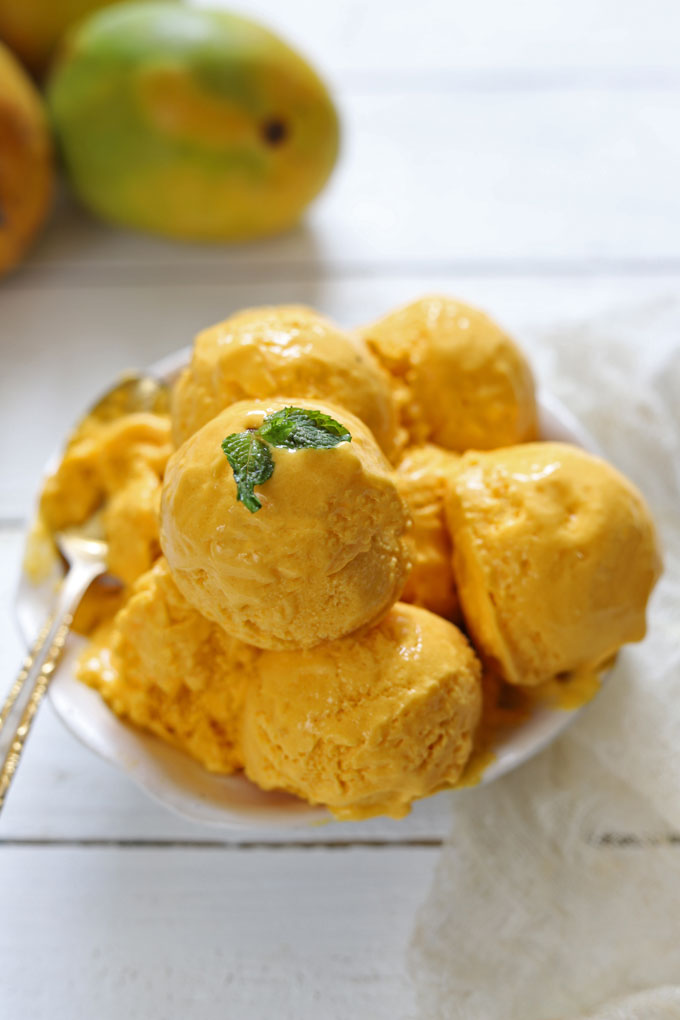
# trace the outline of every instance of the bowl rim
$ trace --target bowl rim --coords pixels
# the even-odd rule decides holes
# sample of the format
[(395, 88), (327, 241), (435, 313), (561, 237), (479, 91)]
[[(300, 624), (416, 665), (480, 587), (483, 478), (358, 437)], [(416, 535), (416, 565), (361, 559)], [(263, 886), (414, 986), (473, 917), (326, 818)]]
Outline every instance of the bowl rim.
[[(227, 777), (210, 773), (187, 755), (154, 736), (122, 721), (107, 707), (97, 692), (75, 679), (74, 670), (77, 657), (87, 643), (85, 638), (70, 634), (65, 654), (49, 688), (49, 698), (58, 718), (81, 743), (122, 770), (145, 793), (186, 820), (220, 829), (287, 828), (307, 827), (334, 820), (327, 808), (311, 805), (289, 794), (262, 791), (241, 773)], [(585, 706), (567, 709), (539, 705), (525, 722), (516, 727), (483, 772), (478, 785), (486, 785), (538, 754), (562, 733)], [(553, 394), (538, 388), (539, 434), (543, 439), (568, 442), (601, 456), (599, 446), (577, 418)], [(54, 600), (56, 572), (36, 586), (22, 567), (15, 598), (15, 612), (22, 637), (29, 648)], [(189, 361), (191, 347), (183, 347), (150, 364), (145, 372), (170, 384)], [(62, 453), (62, 443), (47, 459), (41, 481), (54, 470)]]

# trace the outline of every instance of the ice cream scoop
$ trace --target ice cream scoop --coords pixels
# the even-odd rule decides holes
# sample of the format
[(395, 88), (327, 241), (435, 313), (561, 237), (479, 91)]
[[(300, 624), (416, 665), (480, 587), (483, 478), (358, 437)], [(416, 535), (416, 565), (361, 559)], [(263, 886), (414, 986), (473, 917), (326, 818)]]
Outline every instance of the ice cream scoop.
[[(289, 406), (283, 401), (237, 403), (224, 411), (188, 439), (170, 459), (165, 476), (161, 513), (161, 544), (178, 587), (195, 608), (236, 637), (262, 648), (307, 648), (376, 622), (399, 596), (409, 566), (404, 537), (408, 515), (391, 476), (389, 466), (366, 425), (342, 407), (296, 400), (297, 408), (328, 416), (349, 433), (351, 439), (329, 448), (291, 448), (268, 444), (271, 471), (252, 492), (252, 508), (221, 445), (228, 436), (242, 436), (259, 444), (256, 433), (267, 419)], [(260, 446), (241, 466), (249, 472)]]
[(179, 747), (214, 772), (229, 773), (242, 766), (238, 738), (244, 697), (258, 652), (230, 636), (191, 607), (174, 584), (165, 559), (161, 559), (136, 582), (130, 599), (81, 657), (77, 676), (100, 692), (114, 712)]
[(293, 397), (326, 400), (345, 408), (361, 419), (374, 434), (379, 445), (389, 455), (394, 447), (396, 420), (388, 378), (360, 339), (344, 332), (326, 318), (303, 306), (288, 305), (245, 310), (198, 334), (195, 340), (191, 360), (175, 387), (173, 399), (173, 434), (178, 445), (230, 404), (247, 399), (266, 399), (274, 397)]
[(378, 625), (360, 635), (351, 635), (302, 653), (264, 652), (258, 661), (255, 680), (248, 688), (244, 710), (242, 737), (246, 774), (264, 789), (283, 789), (314, 803), (326, 804), (338, 819), (360, 819), (383, 813), (397, 818), (407, 814), (412, 801), (456, 783), (468, 759), (482, 704), (480, 664), (461, 632), (452, 624), (419, 607), (397, 603)]
[(577, 447), (559, 443), (531, 443), (487, 453), (465, 453), (448, 493), (447, 512), (454, 545), (454, 571), (466, 624), (478, 650), (510, 683), (531, 686), (579, 669), (600, 667), (625, 643), (640, 640), (645, 634), (645, 607), (661, 568), (653, 523), (643, 497), (634, 485), (609, 464)]
[(433, 296), (423, 298), (388, 315), (362, 330), (361, 334), (368, 347), (391, 375), (401, 424), (410, 445), (433, 443), (451, 450), (491, 449), (537, 438), (537, 422), (533, 378), (528, 362), (512, 339), (481, 311), (447, 297)]
[(40, 517), (47, 532), (54, 533), (67, 527), (80, 526), (96, 512), (101, 514), (101, 526), (108, 543), (107, 563), (110, 571), (125, 583), (130, 583), (147, 570), (159, 555), (158, 518), (162, 477), (172, 448), (169, 417), (167, 413), (167, 387), (150, 393), (155, 402), (142, 403), (146, 381), (132, 378), (114, 389), (108, 404), (90, 413), (80, 424), (70, 439), (57, 470), (47, 478), (40, 500)]
[(411, 567), (402, 596), (403, 601), (420, 605), (453, 621), (460, 615), (452, 563), (452, 545), (445, 513), (445, 496), (450, 479), (457, 469), (458, 455), (430, 444), (408, 448), (394, 475), (398, 490), (409, 508), (412, 524), (408, 537)]

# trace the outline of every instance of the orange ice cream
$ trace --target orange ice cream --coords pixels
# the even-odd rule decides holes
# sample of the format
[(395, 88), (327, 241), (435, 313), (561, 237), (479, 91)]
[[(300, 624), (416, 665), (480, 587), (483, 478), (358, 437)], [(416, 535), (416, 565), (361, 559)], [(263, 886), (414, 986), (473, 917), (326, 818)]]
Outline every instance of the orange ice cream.
[(408, 536), (411, 569), (401, 597), (403, 601), (420, 605), (448, 619), (456, 619), (460, 615), (452, 564), (452, 545), (445, 513), (445, 498), (450, 478), (456, 471), (459, 459), (456, 454), (433, 445), (408, 448), (394, 475), (397, 488), (409, 509), (412, 523)]
[(160, 554), (158, 523), (162, 476), (172, 448), (169, 416), (151, 413), (136, 413), (104, 422), (95, 417), (86, 418), (70, 441), (57, 471), (48, 478), (41, 496), (39, 511), (42, 527), (51, 532), (82, 524), (99, 511), (104, 535), (109, 544), (108, 563), (111, 573), (128, 584), (148, 569)]
[[(338, 819), (407, 815), (413, 800), (478, 779), (505, 727), (520, 724), (529, 708), (566, 677), (596, 676), (623, 644), (644, 637), (646, 604), (661, 569), (653, 523), (639, 491), (612, 467), (575, 446), (536, 440), (537, 416), (531, 370), (513, 341), (481, 311), (436, 295), (417, 301), (351, 336), (308, 308), (289, 306), (246, 310), (197, 336), (191, 360), (173, 389), (171, 414), (132, 413), (106, 421), (94, 411), (71, 438), (60, 466), (45, 486), (28, 558), (36, 574), (43, 570), (54, 532), (93, 520), (109, 543), (109, 569), (125, 583), (105, 595), (94, 585), (79, 611), (78, 626), (95, 633), (79, 663), (78, 677), (99, 691), (114, 713), (176, 746), (214, 773), (242, 770), (265, 791), (279, 789), (328, 808)], [(454, 624), (464, 621), (470, 642)]]
[(458, 628), (423, 609), (398, 603), (378, 625), (360, 635), (351, 635), (304, 652), (263, 652), (258, 661), (255, 680), (248, 688), (243, 718), (243, 753), (247, 775), (264, 789), (283, 789), (314, 803), (326, 804), (339, 819), (360, 819), (383, 813), (397, 818), (407, 814), (412, 801), (456, 783), (470, 754), (482, 702), (479, 662)]
[(401, 424), (409, 445), (433, 443), (451, 450), (488, 449), (528, 441), (537, 437), (537, 421), (533, 379), (528, 363), (514, 342), (484, 313), (453, 299), (435, 296), (424, 298), (390, 314), (360, 331), (364, 341), (391, 375)]
[(367, 425), (386, 454), (390, 455), (394, 445), (396, 421), (388, 378), (360, 339), (344, 332), (327, 319), (308, 308), (293, 305), (245, 310), (198, 334), (195, 340), (190, 364), (176, 384), (173, 400), (173, 433), (177, 446), (221, 411), (235, 402), (283, 397), (319, 400), (328, 400), (349, 410)]
[(227, 635), (222, 629), (206, 620), (187, 603), (173, 581), (163, 558), (136, 583), (130, 600), (81, 656), (78, 677), (100, 692), (114, 712), (187, 752), (210, 770), (229, 774), (242, 766), (238, 739), (243, 701), (258, 652)]
[(166, 471), (161, 512), (161, 544), (176, 582), (190, 604), (234, 636), (262, 648), (306, 648), (376, 622), (399, 596), (409, 566), (403, 537), (408, 515), (390, 474), (389, 466), (366, 425), (342, 408), (295, 399), (296, 406), (318, 410), (334, 418), (350, 431), (352, 439), (331, 449), (273, 449), (275, 473), (256, 491), (263, 507), (251, 514), (237, 498), (236, 483), (220, 442), (230, 434), (260, 427), (266, 415), (286, 407), (283, 401), (241, 403), (233, 405), (200, 429), (171, 457)]
[(612, 466), (574, 446), (544, 441), (486, 453), (464, 454), (448, 495), (447, 510), (454, 546), (454, 571), (465, 620), (477, 649), (510, 683), (531, 686), (579, 669), (602, 666), (622, 644), (644, 637), (646, 603), (661, 570), (653, 523), (641, 493)]

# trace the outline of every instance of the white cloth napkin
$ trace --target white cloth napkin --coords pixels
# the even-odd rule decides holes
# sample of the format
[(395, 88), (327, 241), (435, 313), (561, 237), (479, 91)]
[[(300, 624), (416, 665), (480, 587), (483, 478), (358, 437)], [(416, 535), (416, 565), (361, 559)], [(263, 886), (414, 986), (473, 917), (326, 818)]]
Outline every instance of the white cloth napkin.
[[(663, 301), (658, 307), (631, 309), (607, 321), (550, 332), (537, 352), (541, 381), (563, 399), (594, 434), (607, 456), (641, 487), (653, 509), (663, 543), (665, 572), (652, 600), (647, 639), (623, 651), (603, 690), (555, 745), (515, 772), (491, 785), (453, 796), (453, 828), (438, 865), (432, 889), (418, 919), (409, 959), (421, 1017), (431, 1020), (676, 1020), (680, 1017), (680, 834), (680, 794), (680, 305)], [(662, 358), (652, 342), (656, 316), (674, 337)], [(625, 341), (635, 335), (638, 349)], [(647, 354), (656, 351), (656, 365)]]

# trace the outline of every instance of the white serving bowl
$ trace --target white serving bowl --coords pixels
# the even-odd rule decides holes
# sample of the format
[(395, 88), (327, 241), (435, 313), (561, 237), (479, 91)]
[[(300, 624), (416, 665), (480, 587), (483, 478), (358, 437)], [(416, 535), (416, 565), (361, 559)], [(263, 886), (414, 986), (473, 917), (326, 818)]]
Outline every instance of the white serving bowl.
[[(150, 795), (189, 820), (223, 828), (286, 827), (315, 824), (331, 818), (327, 811), (285, 794), (262, 791), (242, 775), (218, 776), (208, 772), (191, 758), (157, 738), (122, 722), (105, 704), (97, 693), (75, 679), (75, 663), (86, 642), (82, 637), (71, 635), (63, 658), (49, 688), (52, 705), (63, 723), (83, 744), (117, 766)], [(483, 773), (481, 784), (487, 784), (532, 757), (557, 737), (580, 711), (538, 706), (527, 719), (492, 748), (495, 756)], [(20, 579), (16, 603), (19, 626), (28, 647), (35, 639), (53, 605), (58, 573), (36, 586), (24, 572)], [(539, 395), (540, 436), (544, 439), (571, 442), (597, 453), (596, 444), (574, 417), (553, 397), (545, 393)], [(148, 367), (149, 374), (171, 383), (189, 359), (188, 347)], [(60, 455), (55, 453), (47, 464), (46, 473), (53, 471)]]

